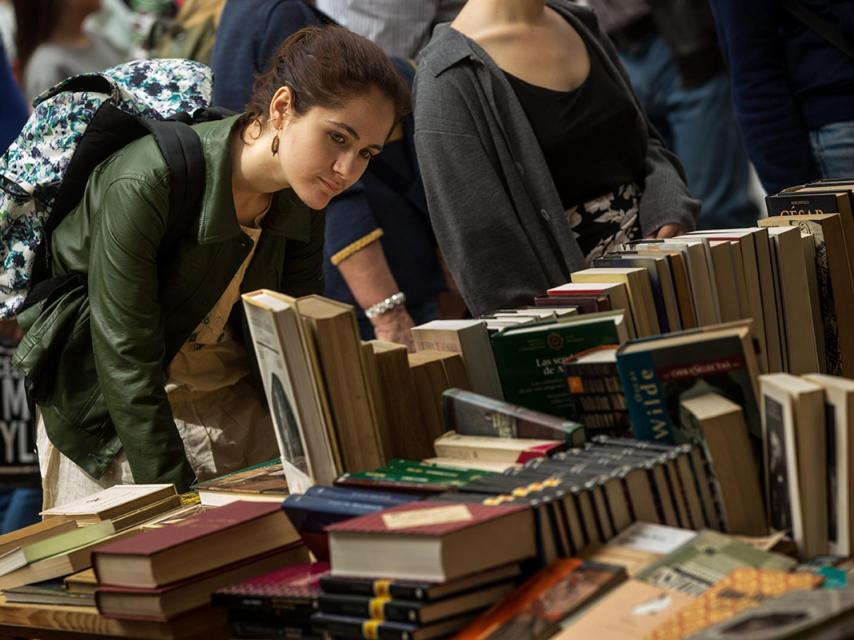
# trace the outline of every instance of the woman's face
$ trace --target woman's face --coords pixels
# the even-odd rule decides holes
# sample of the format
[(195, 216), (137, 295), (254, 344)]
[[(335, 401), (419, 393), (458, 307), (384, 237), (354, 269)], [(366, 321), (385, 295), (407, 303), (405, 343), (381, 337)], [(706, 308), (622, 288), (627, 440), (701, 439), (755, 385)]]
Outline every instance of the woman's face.
[(392, 102), (376, 88), (361, 95), (349, 99), (337, 107), (331, 108), (317, 106), (310, 109), (301, 116), (296, 116), (291, 109), (286, 112), (280, 132), (280, 149), (277, 157), (281, 165), (285, 179), (300, 199), (312, 209), (324, 209), (331, 199), (351, 186), (362, 176), (371, 158), (380, 151), (394, 123), (394, 108)]

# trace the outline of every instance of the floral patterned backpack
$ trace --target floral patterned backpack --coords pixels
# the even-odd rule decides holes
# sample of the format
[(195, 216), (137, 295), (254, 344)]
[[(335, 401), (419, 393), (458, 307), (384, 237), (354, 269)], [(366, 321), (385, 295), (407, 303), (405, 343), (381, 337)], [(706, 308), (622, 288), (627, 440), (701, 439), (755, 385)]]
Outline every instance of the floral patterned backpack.
[(34, 102), (34, 110), (17, 139), (0, 159), (0, 319), (11, 318), (27, 307), (49, 296), (55, 287), (51, 285), (50, 233), (81, 200), (90, 174), (98, 164), (130, 142), (150, 133), (154, 136), (170, 170), (170, 221), (161, 246), (161, 255), (174, 244), (191, 222), (201, 200), (205, 181), (204, 160), (199, 139), (189, 124), (225, 117), (225, 110), (210, 109), (212, 74), (208, 67), (185, 59), (136, 60), (98, 73), (73, 76), (39, 96)]

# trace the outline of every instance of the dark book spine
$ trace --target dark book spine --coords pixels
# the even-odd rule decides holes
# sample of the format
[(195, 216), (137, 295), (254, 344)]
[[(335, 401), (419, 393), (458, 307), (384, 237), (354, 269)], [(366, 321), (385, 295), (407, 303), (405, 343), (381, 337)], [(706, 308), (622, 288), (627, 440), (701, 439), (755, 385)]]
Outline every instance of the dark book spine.
[(312, 628), (336, 638), (372, 638), (378, 640), (409, 640), (418, 627), (413, 625), (398, 623), (382, 623), (381, 621), (328, 614), (321, 612), (312, 617)]
[(766, 196), (766, 205), (769, 217), (783, 216), (840, 213), (836, 195), (831, 193), (816, 193), (785, 192)]
[(382, 604), (386, 600), (382, 598), (367, 598), (359, 596), (353, 596), (333, 594), (320, 594), (315, 603), (316, 608), (322, 612), (336, 615), (366, 618), (385, 619)]

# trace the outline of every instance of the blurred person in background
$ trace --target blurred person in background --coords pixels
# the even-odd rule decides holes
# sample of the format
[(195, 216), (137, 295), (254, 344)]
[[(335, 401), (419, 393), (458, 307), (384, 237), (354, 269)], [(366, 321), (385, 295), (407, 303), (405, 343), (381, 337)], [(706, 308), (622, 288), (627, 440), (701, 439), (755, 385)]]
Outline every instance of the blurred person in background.
[[(325, 295), (356, 307), (362, 339), (378, 338), (414, 348), (410, 328), (437, 318), (440, 297), (448, 307), (447, 288), (430, 222), (416, 157), (413, 138), (414, 125), (411, 115), (390, 136), (381, 155), (372, 159), (363, 177), (351, 189), (332, 200), (327, 207), (324, 258)], [(212, 59), (214, 75), (213, 101), (215, 106), (242, 110), (251, 93), (253, 80), (260, 70), (266, 68), (282, 41), (303, 26), (328, 22), (329, 18), (302, 0), (228, 0), (222, 16)], [(395, 68), (411, 86), (415, 69), (408, 61), (392, 58)], [(457, 317), (465, 310), (456, 308)]]
[(639, 237), (668, 238), (693, 228), (699, 203), (690, 196), (679, 161), (665, 146), (643, 112), (610, 41), (601, 32), (593, 12), (568, 0), (469, 0), (452, 24), (439, 26), (420, 56), (416, 81), (415, 140), (432, 223), (444, 256), (469, 308), (476, 316), (498, 309), (523, 306), (549, 288), (567, 282), (571, 273), (589, 265), (595, 258)]
[[(41, 494), (35, 446), (35, 424), (26, 399), (22, 374), (13, 369), (11, 362), (12, 354), (22, 335), (20, 328), (14, 320), (0, 321), (0, 389), (4, 395), (1, 399), (0, 423), (3, 427), (4, 436), (0, 442), (0, 535), (37, 522), (41, 505)], [(27, 108), (8, 62), (2, 41), (0, 41), (0, 135), (0, 154), (4, 153), (20, 132), (27, 118)]]
[(764, 188), (770, 193), (821, 178), (854, 177), (854, 0), (711, 0), (723, 51), (730, 71), (735, 109), (748, 152)]
[(22, 72), (25, 97), (31, 102), (38, 95), (66, 78), (82, 73), (97, 71), (116, 65), (123, 61), (123, 56), (99, 35), (84, 29), (84, 20), (101, 8), (100, 0), (13, 0), (17, 23), (16, 42), (19, 61)]
[(716, 35), (714, 20), (707, 0), (587, 0), (597, 15), (601, 27), (614, 42), (644, 110), (667, 144), (679, 157), (685, 170), (688, 188), (703, 203), (697, 226), (705, 229), (753, 226), (760, 212), (750, 195), (750, 167), (733, 108), (729, 80)]
[(343, 26), (375, 42), (391, 56), (405, 58), (414, 58), (430, 39), (434, 27), (438, 24), (452, 21), (465, 3), (465, 0), (315, 0), (317, 8)]

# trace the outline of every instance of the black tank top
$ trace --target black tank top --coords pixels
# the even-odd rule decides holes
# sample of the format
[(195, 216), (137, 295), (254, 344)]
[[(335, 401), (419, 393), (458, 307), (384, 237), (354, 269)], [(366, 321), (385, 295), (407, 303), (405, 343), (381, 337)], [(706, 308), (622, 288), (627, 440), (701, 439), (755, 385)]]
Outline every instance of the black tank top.
[(626, 92), (621, 82), (610, 75), (595, 46), (585, 40), (590, 60), (589, 74), (581, 86), (570, 92), (557, 91), (533, 85), (505, 72), (534, 131), (565, 209), (578, 205), (613, 191), (619, 186), (635, 182), (642, 185), (645, 172), (645, 149), (636, 106), (631, 95)]

